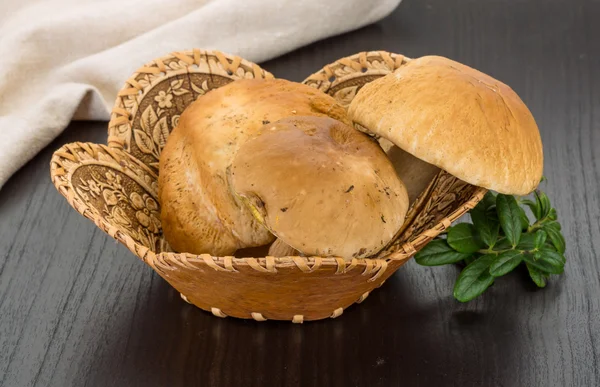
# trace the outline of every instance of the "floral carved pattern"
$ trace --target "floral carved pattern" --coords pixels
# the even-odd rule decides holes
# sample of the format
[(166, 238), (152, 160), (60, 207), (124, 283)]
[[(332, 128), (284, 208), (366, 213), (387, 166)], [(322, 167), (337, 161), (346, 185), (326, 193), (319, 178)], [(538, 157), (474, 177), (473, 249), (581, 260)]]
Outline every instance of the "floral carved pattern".
[(316, 88), (334, 97), (342, 106), (347, 107), (353, 99), (358, 91), (366, 84), (372, 81), (392, 72), (401, 66), (407, 63), (408, 59), (400, 55), (379, 51), (374, 52), (361, 53), (344, 58), (326, 66), (318, 72), (313, 74), (302, 82)]
[(401, 237), (400, 241), (411, 240), (422, 232), (434, 227), (438, 222), (447, 217), (459, 207), (471, 198), (477, 188), (459, 179), (442, 170), (437, 177), (432, 188), (424, 200), (423, 205), (419, 210), (417, 215)]
[(197, 94), (192, 88), (197, 86), (191, 84), (188, 76), (176, 79), (165, 79), (154, 86), (142, 99), (133, 120), (132, 131), (132, 140), (130, 140), (130, 153), (146, 163), (150, 167), (157, 169), (160, 155), (170, 133), (178, 124), (180, 115), (184, 107), (192, 103)]
[(162, 150), (171, 131), (178, 125), (181, 112), (199, 96), (204, 94), (212, 89), (220, 87), (230, 82), (230, 79), (214, 75), (210, 77), (205, 74), (190, 74), (183, 79), (167, 79), (159, 83), (141, 100), (138, 112), (134, 117), (132, 126), (133, 138), (130, 145), (130, 153), (151, 167), (158, 169), (158, 163)]
[(155, 252), (166, 252), (171, 251), (162, 234), (159, 205), (157, 201), (157, 176), (150, 168), (123, 152), (101, 145), (85, 143), (74, 143), (66, 145), (55, 153), (51, 165), (54, 183), (62, 194), (69, 199), (69, 203), (85, 216), (95, 221), (97, 225), (107, 232), (112, 228), (111, 235), (117, 237), (115, 232), (128, 236), (135, 242)]
[(442, 170), (435, 178), (428, 190), (423, 193), (416, 201), (409, 210), (406, 217), (406, 222), (399, 236), (381, 255), (387, 255), (396, 251), (400, 248), (402, 244), (408, 241), (413, 241), (422, 233), (431, 229), (444, 219), (448, 217), (460, 208), (464, 203), (468, 202), (479, 188), (463, 181)]
[(152, 197), (136, 182), (128, 176), (105, 166), (89, 164), (78, 168), (73, 174), (72, 181), (74, 188), (81, 200), (90, 205), (109, 223), (130, 236), (136, 241), (150, 248), (154, 251), (161, 251), (167, 246), (162, 239), (162, 232), (159, 211), (159, 206), (156, 200)]
[(211, 90), (222, 86), (237, 79), (272, 78), (272, 75), (250, 62), (214, 51), (193, 50), (170, 55), (156, 60), (139, 69), (130, 79), (120, 93), (115, 104), (109, 125), (109, 146), (125, 150), (157, 171), (159, 157), (169, 134), (178, 124), (181, 113), (200, 96)]

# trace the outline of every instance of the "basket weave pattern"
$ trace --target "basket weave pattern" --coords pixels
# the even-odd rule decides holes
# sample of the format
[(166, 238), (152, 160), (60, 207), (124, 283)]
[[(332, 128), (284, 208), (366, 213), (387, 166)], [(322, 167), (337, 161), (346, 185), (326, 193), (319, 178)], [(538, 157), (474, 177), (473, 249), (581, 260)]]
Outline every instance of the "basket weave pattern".
[[(183, 299), (220, 317), (230, 316), (260, 320), (272, 319), (298, 322), (340, 316), (345, 308), (356, 302), (362, 302), (374, 288), (378, 287), (416, 252), (482, 199), (487, 190), (469, 185), (442, 171), (412, 206), (399, 238), (376, 258), (346, 260), (334, 257), (219, 257), (172, 252), (162, 235), (157, 197), (158, 158), (169, 134), (187, 105), (207, 91), (241, 78), (272, 78), (271, 74), (254, 64), (237, 57), (215, 52), (194, 49), (159, 58), (142, 67), (129, 79), (117, 98), (109, 126), (108, 146), (88, 143), (70, 143), (55, 152), (51, 162), (51, 178), (59, 191), (75, 209), (138, 256), (181, 293)], [(392, 71), (408, 61), (403, 56), (384, 52), (368, 52), (341, 59), (307, 78), (304, 82), (333, 96), (346, 106), (363, 85)]]

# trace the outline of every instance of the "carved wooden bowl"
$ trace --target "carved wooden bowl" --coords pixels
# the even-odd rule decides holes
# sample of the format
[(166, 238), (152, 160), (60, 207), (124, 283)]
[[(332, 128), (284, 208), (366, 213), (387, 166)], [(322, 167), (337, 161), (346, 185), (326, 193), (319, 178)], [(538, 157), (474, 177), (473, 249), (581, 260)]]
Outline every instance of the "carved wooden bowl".
[[(180, 292), (184, 300), (221, 317), (231, 316), (262, 321), (269, 319), (299, 322), (340, 316), (346, 307), (362, 301), (420, 249), (481, 200), (486, 190), (463, 182), (442, 171), (411, 207), (399, 238), (376, 258), (347, 260), (331, 257), (220, 257), (172, 252), (162, 235), (157, 194), (158, 158), (170, 132), (177, 124), (181, 113), (196, 98), (210, 90), (242, 78), (273, 78), (271, 74), (251, 62), (215, 51), (193, 50), (175, 53), (156, 59), (142, 67), (127, 80), (116, 101), (109, 124), (108, 145), (85, 143), (69, 143), (54, 153), (51, 163), (51, 177), (57, 189), (77, 211), (95, 223), (99, 228), (122, 243)], [(346, 106), (363, 85), (407, 63), (408, 59), (400, 55), (380, 51), (360, 53), (334, 62), (306, 79), (304, 83), (328, 93)]]

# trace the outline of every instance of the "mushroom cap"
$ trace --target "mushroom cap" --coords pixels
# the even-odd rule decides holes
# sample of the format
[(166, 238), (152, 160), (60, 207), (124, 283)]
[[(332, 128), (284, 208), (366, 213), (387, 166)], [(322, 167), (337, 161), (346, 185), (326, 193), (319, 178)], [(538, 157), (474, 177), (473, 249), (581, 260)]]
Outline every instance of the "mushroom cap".
[(199, 254), (230, 255), (238, 249), (259, 246), (273, 241), (273, 235), (255, 220), (251, 213), (230, 191), (226, 171), (239, 147), (266, 123), (297, 114), (301, 115), (330, 116), (348, 122), (345, 111), (333, 98), (315, 89), (305, 85), (278, 79), (264, 80), (239, 80), (213, 90), (201, 96), (184, 111), (177, 126), (170, 135), (160, 157), (158, 194), (161, 205), (161, 220), (164, 234), (171, 247), (177, 251)]
[(366, 257), (376, 254), (392, 240), (402, 225), (408, 208), (408, 198), (406, 190), (388, 158), (378, 144), (366, 135), (334, 119), (318, 117), (290, 117), (264, 126), (259, 133), (240, 147), (231, 168), (231, 180), (234, 191), (243, 198), (257, 218), (274, 234), (285, 243), (306, 255), (337, 256), (349, 259)]
[(446, 58), (434, 56), (425, 56), (411, 61), (394, 72), (366, 85), (359, 91), (349, 107), (348, 114), (353, 121), (373, 133), (389, 140), (402, 149), (422, 160), (434, 165), (471, 184), (507, 194), (528, 194), (538, 185), (542, 176), (543, 160), (542, 144), (538, 128), (531, 113), (521, 99), (510, 87), (479, 71)]

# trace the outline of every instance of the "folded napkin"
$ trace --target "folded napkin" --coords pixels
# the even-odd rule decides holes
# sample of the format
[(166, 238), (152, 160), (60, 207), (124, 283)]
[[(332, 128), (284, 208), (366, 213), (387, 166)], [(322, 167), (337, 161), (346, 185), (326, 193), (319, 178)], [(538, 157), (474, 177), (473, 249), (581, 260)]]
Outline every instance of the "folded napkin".
[(1, 0), (0, 5), (0, 189), (12, 174), (58, 135), (72, 119), (107, 120), (118, 91), (125, 80), (142, 64), (167, 53), (191, 48), (216, 49), (243, 57), (256, 62), (264, 61), (320, 39), (355, 29), (379, 20), (391, 12), (402, 0), (120, 0)]

